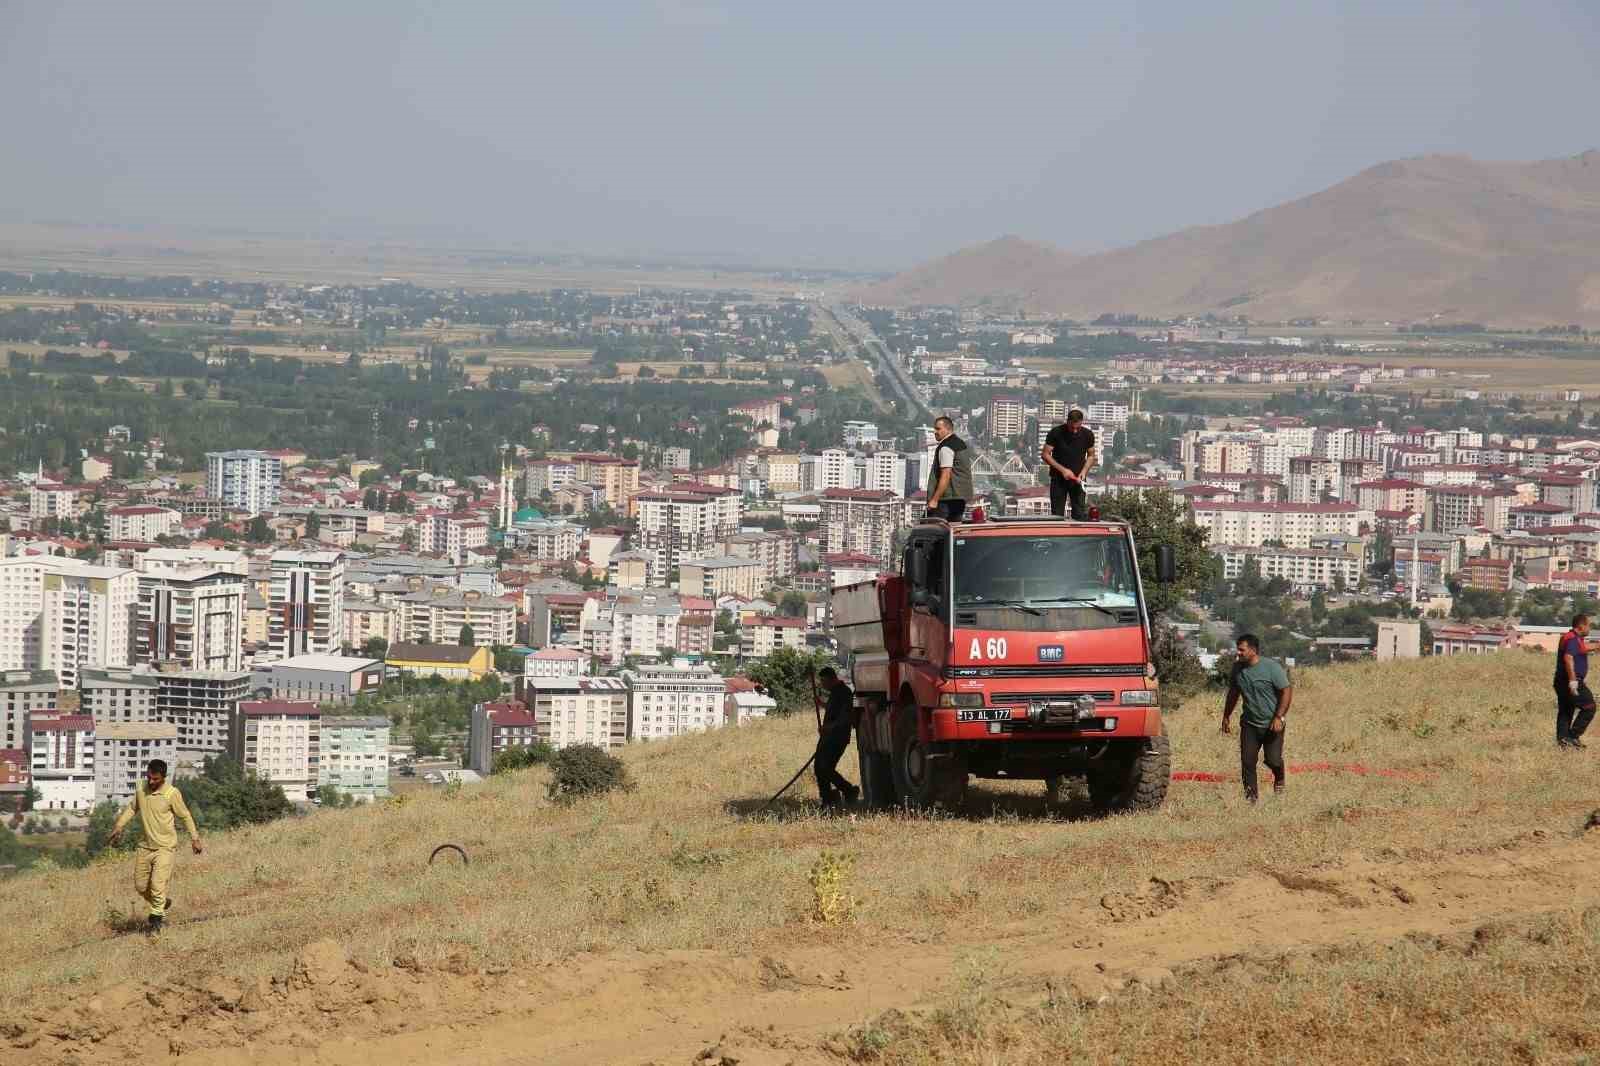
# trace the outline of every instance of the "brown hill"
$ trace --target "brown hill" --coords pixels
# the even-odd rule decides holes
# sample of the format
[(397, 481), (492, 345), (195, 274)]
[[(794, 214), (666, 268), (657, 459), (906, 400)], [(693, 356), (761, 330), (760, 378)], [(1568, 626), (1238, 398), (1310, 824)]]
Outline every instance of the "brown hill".
[(975, 246), (966, 248), (877, 284), (864, 295), (868, 302), (899, 306), (979, 306), (1003, 311), (1036, 307), (1049, 296), (1039, 289), (1079, 257), (1050, 245), (1028, 241), (1016, 236), (1006, 236)]
[(992, 245), (981, 246), (888, 280), (863, 293), (863, 299), (891, 304), (932, 301), (922, 294), (940, 294), (946, 302), (974, 306), (991, 302), (995, 289), (1021, 294), (1026, 309), (1084, 318), (1110, 311), (1165, 315), (1229, 311), (1268, 321), (1302, 317), (1402, 321), (1438, 319), (1512, 325), (1573, 324), (1600, 325), (1600, 152), (1592, 150), (1575, 157), (1526, 163), (1487, 162), (1454, 156), (1429, 156), (1380, 164), (1319, 193), (1223, 225), (1196, 227), (1120, 249), (1067, 261), (1041, 259), (1036, 273), (980, 274)]

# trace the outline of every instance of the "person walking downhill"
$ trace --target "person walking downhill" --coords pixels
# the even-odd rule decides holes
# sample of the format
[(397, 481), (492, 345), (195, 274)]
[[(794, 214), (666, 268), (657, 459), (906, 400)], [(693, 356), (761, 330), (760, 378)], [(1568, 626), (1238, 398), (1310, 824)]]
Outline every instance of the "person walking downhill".
[(850, 742), (854, 716), (852, 690), (838, 676), (833, 667), (825, 667), (816, 675), (827, 693), (827, 701), (814, 757), (814, 767), (821, 803), (824, 808), (836, 808), (842, 802), (853, 805), (859, 797), (859, 789), (840, 774), (836, 768)]
[(203, 850), (195, 822), (178, 789), (166, 781), (168, 766), (162, 759), (149, 761), (145, 780), (138, 783), (134, 795), (115, 821), (109, 841), (113, 847), (119, 843), (126, 827), (137, 812), (142, 833), (135, 865), (136, 890), (149, 906), (148, 930), (152, 935), (160, 933), (166, 915), (171, 910), (171, 899), (168, 893), (177, 844), (176, 820), (181, 820), (190, 838), (194, 854), (199, 855)]
[(1262, 757), (1273, 775), (1275, 796), (1285, 791), (1285, 769), (1283, 755), (1285, 719), (1292, 703), (1293, 689), (1286, 671), (1278, 661), (1260, 655), (1259, 638), (1252, 634), (1243, 634), (1236, 642), (1236, 659), (1222, 717), (1221, 733), (1230, 734), (1230, 719), (1241, 698), (1245, 706), (1240, 721), (1240, 741), (1242, 781), (1246, 798), (1254, 804), (1258, 799), (1257, 760)]
[(1588, 652), (1600, 649), (1600, 641), (1589, 640), (1591, 624), (1587, 615), (1580, 613), (1574, 617), (1571, 628), (1561, 639), (1558, 646), (1555, 666), (1554, 687), (1557, 701), (1556, 740), (1559, 747), (1570, 749), (1585, 748), (1581, 738), (1595, 715), (1596, 701), (1586, 684)]
[(1076, 521), (1086, 521), (1089, 516), (1087, 497), (1084, 481), (1095, 449), (1095, 434), (1083, 425), (1084, 415), (1081, 410), (1074, 409), (1069, 412), (1066, 423), (1051, 429), (1041, 450), (1041, 458), (1050, 467), (1050, 505), (1052, 515), (1062, 516), (1066, 514), (1069, 501), (1071, 517)]

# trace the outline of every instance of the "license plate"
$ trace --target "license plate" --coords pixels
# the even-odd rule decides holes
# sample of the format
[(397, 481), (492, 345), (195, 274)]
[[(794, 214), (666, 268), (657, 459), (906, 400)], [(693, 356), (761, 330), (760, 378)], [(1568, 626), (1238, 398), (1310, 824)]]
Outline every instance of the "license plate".
[(957, 722), (964, 722), (1001, 721), (1009, 719), (1012, 712), (1007, 708), (973, 708), (973, 709), (957, 709)]

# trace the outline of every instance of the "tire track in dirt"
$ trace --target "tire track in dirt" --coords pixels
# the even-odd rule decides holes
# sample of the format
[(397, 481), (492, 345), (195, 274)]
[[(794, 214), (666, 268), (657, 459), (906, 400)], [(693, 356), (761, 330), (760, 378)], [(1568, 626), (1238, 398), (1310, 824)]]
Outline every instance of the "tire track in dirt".
[[(330, 941), (308, 947), (289, 976), (245, 986), (217, 979), (182, 985), (120, 985), (53, 1011), (0, 1019), (0, 1061), (8, 1049), (39, 1065), (180, 1061), (236, 1066), (262, 1061), (311, 1066), (504, 1066), (513, 1064), (718, 1063), (724, 1054), (747, 1066), (832, 1060), (831, 1037), (890, 1008), (905, 1010), (939, 1004), (958, 994), (959, 972), (975, 958), (986, 959), (988, 984), (1020, 1002), (1066, 993), (1092, 1003), (1132, 986), (1157, 987), (1185, 967), (1237, 956), (1275, 957), (1328, 947), (1391, 942), (1413, 935), (1470, 936), (1486, 923), (1600, 904), (1600, 831), (1581, 836), (1522, 839), (1510, 846), (1411, 862), (1356, 853), (1309, 869), (1253, 871), (1233, 880), (1154, 878), (1129, 890), (1075, 903), (1050, 935), (1020, 920), (983, 937), (937, 945), (843, 935), (837, 945), (800, 947), (747, 957), (709, 951), (596, 955), (528, 971), (480, 972), (463, 959), (424, 973), (407, 960), (369, 973)], [(170, 1031), (151, 1036), (144, 1029), (152, 1003), (175, 1022)]]

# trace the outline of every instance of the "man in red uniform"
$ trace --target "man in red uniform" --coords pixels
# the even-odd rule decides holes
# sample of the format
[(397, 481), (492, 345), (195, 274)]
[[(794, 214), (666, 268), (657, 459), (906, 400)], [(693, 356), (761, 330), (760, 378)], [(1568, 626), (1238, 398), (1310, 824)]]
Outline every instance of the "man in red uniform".
[(1571, 749), (1584, 748), (1581, 738), (1595, 715), (1595, 699), (1585, 683), (1589, 651), (1600, 650), (1600, 642), (1589, 640), (1590, 620), (1584, 613), (1574, 617), (1571, 629), (1562, 637), (1557, 650), (1554, 680), (1554, 687), (1557, 699), (1556, 736), (1558, 746)]

